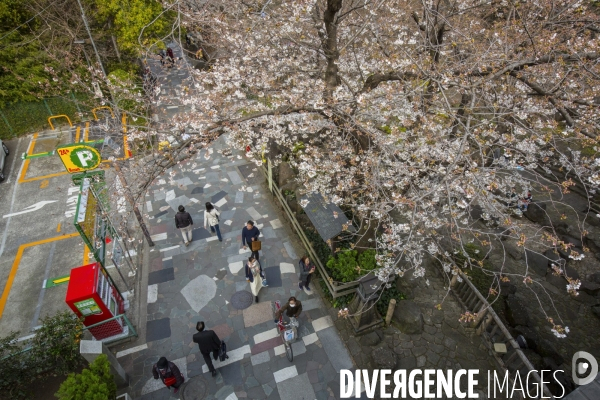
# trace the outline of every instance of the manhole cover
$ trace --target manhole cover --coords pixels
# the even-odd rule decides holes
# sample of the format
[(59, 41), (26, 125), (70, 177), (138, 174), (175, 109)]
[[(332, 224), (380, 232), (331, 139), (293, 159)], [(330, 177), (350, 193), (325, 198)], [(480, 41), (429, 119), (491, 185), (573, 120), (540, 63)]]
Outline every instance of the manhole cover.
[(253, 302), (253, 297), (251, 293), (247, 291), (238, 291), (232, 296), (231, 301), (232, 306), (237, 309), (242, 310), (248, 308)]
[(203, 378), (199, 377), (194, 377), (189, 380), (185, 385), (183, 389), (181, 398), (184, 400), (200, 400), (205, 398), (207, 394), (208, 388), (207, 382)]

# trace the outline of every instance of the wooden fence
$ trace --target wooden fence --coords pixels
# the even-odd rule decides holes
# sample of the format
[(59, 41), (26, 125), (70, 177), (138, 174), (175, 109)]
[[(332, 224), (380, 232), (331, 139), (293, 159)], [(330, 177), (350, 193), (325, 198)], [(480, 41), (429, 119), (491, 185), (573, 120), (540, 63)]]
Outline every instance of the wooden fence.
[[(315, 251), (310, 241), (307, 237), (302, 227), (298, 222), (286, 201), (285, 197), (277, 185), (271, 180), (268, 185), (272, 190), (273, 196), (278, 200), (292, 227), (300, 239), (310, 259), (314, 261), (319, 272), (332, 296), (334, 299), (339, 297), (355, 293), (358, 286), (358, 282), (342, 283), (335, 282), (330, 276)], [(260, 168), (268, 182), (269, 180), (269, 174), (264, 162)]]

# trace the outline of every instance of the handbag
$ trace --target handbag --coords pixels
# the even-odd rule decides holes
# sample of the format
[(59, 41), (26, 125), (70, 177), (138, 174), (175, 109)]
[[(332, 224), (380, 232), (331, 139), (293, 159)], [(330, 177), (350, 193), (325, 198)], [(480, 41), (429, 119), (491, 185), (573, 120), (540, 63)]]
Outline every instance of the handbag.
[(170, 376), (172, 377), (168, 377), (164, 378), (164, 384), (168, 387), (175, 385), (177, 380), (176, 379), (174, 376)]
[(268, 285), (267, 280), (268, 279), (264, 278), (262, 280), (262, 286), (263, 286), (267, 287)]
[(223, 340), (219, 348), (219, 356), (218, 354), (219, 361), (223, 362), (224, 361), (230, 357), (227, 354), (227, 347), (225, 342)]
[(261, 250), (261, 241), (257, 240), (251, 242), (251, 250), (253, 251), (257, 251)]

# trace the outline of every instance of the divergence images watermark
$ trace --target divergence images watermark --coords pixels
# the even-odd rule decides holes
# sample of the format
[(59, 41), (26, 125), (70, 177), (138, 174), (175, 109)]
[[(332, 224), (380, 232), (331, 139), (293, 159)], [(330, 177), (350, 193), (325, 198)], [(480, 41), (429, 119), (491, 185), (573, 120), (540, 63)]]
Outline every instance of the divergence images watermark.
[[(480, 379), (478, 369), (440, 370), (431, 369), (395, 370), (375, 370), (371, 373), (367, 370), (340, 370), (340, 388), (341, 398), (360, 398), (363, 391), (368, 398), (374, 398), (379, 385), (379, 398), (385, 398), (404, 399), (408, 398), (419, 399), (435, 399), (444, 396), (449, 398), (468, 399), (476, 399), (481, 398), (476, 388)], [(512, 375), (507, 371), (500, 374), (495, 371), (487, 371), (487, 398), (492, 399), (500, 397), (509, 399), (526, 398), (551, 398), (543, 389), (543, 384), (554, 382), (560, 386), (562, 393), (556, 394), (553, 398), (560, 399), (566, 395), (565, 389), (556, 375), (564, 370), (532, 370), (524, 374), (517, 370)], [(598, 373), (598, 361), (590, 354), (581, 350), (572, 357), (572, 376), (574, 383), (581, 386), (591, 383)]]

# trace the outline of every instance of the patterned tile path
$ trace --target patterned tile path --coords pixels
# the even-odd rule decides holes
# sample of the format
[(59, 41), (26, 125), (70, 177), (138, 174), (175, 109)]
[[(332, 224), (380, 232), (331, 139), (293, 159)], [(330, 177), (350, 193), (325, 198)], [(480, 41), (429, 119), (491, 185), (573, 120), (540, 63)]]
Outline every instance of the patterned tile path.
[[(151, 188), (146, 198), (150, 230), (156, 245), (149, 255), (147, 321), (145, 343), (118, 353), (120, 361), (132, 379), (131, 384), (135, 397), (143, 399), (165, 399), (176, 396), (152, 378), (151, 367), (162, 355), (177, 364), (187, 379), (198, 380), (207, 390), (206, 399), (339, 399), (339, 368), (353, 368), (353, 364), (321, 299), (298, 290), (297, 259), (302, 250), (294, 241), (290, 230), (281, 223), (283, 218), (275, 207), (264, 184), (248, 185), (246, 178), (252, 178), (261, 173), (239, 151), (228, 157), (220, 155), (226, 141), (222, 137), (207, 151), (200, 152), (197, 157), (170, 170)], [(241, 249), (241, 230), (248, 219), (254, 219), (262, 232), (263, 248), (260, 259), (270, 284), (260, 292), (260, 302), (242, 310), (235, 309), (230, 302), (236, 292), (250, 290), (243, 273), (243, 265), (250, 253)], [(274, 300), (285, 300), (292, 295), (297, 296), (303, 303), (304, 310), (300, 318), (299, 339), (294, 345), (294, 361), (288, 361), (273, 321)], [(229, 359), (222, 363), (214, 362), (219, 374), (214, 378), (210, 375), (192, 337), (198, 320), (204, 320), (228, 345)], [(203, 204), (209, 200), (219, 204), (223, 243), (203, 227)], [(173, 222), (176, 208), (183, 204), (194, 220), (193, 241), (187, 248)], [(239, 169), (246, 164), (252, 176), (244, 176)]]

